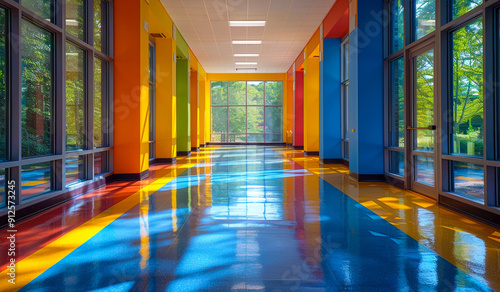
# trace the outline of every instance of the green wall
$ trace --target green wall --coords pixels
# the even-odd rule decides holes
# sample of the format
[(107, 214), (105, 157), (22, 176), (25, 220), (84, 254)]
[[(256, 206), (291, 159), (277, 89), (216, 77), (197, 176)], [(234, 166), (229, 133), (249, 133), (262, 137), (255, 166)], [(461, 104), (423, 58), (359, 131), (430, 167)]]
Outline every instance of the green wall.
[(190, 89), (189, 66), (189, 61), (186, 59), (177, 59), (177, 63), (176, 67), (177, 73), (177, 79), (176, 83), (177, 87), (177, 107), (176, 105), (177, 113), (177, 149), (178, 153), (191, 151), (190, 107)]

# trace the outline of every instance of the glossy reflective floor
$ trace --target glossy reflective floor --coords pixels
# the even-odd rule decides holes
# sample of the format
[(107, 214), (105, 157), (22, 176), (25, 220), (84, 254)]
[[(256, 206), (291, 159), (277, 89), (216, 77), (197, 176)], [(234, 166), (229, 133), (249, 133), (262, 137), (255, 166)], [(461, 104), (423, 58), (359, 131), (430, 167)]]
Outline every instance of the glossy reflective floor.
[[(500, 291), (500, 231), (439, 206), (425, 197), (380, 183), (358, 183), (347, 176), (348, 169), (341, 165), (320, 165), (317, 158), (303, 157), (302, 152), (283, 148), (249, 146), (205, 148), (189, 158), (180, 159), (176, 165), (158, 165), (151, 168), (150, 179), (140, 182), (117, 182), (90, 193), (18, 225), (18, 251), (17, 284), (10, 290), (35, 291), (339, 291)], [(5, 270), (1, 272), (1, 290), (8, 289)], [(1, 252), (0, 259), (5, 268), (6, 252)], [(7, 243), (2, 240), (1, 250), (7, 250)], [(1, 236), (8, 234), (3, 230)]]

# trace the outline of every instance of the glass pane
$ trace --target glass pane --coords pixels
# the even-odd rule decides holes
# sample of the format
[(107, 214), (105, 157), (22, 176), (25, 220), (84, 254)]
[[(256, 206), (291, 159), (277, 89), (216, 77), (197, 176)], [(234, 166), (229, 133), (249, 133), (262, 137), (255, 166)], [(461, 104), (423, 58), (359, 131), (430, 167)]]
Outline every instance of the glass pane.
[(283, 137), (282, 135), (278, 135), (266, 134), (265, 137), (265, 142), (268, 143), (282, 143), (283, 141)]
[(211, 142), (216, 143), (222, 143), (226, 142), (226, 140), (227, 134), (212, 134), (211, 137)]
[(247, 132), (250, 133), (264, 133), (264, 107), (257, 107), (253, 106), (247, 108)]
[(247, 143), (263, 143), (264, 141), (264, 135), (258, 135), (252, 134), (254, 135), (248, 135), (247, 138)]
[(86, 125), (84, 117), (85, 115), (84, 81), (85, 67), (85, 52), (81, 49), (67, 42), (66, 47), (66, 127), (66, 150), (69, 151), (81, 149), (85, 149), (85, 135)]
[(23, 19), (22, 24), (22, 157), (27, 157), (51, 154), (51, 137), (52, 95), (52, 57), (53, 35)]
[(483, 100), (483, 34), (482, 17), (471, 22), (465, 26), (453, 32), (452, 74), (453, 82), (453, 98), (452, 102), (453, 118), (453, 152), (459, 154), (464, 154), (478, 156), (483, 156), (483, 142), (484, 138), (483, 133), (483, 111), (484, 107)]
[(66, 160), (66, 186), (80, 182), (85, 180), (85, 173), (84, 156), (76, 156), (72, 157), (67, 157)]
[(349, 88), (349, 84), (347, 83), (342, 86), (343, 88), (342, 95), (343, 93), (342, 100), (342, 139), (348, 139), (348, 127), (349, 129), (348, 120), (348, 108), (349, 100), (348, 96)]
[[(415, 58), (414, 62), (415, 70), (415, 83), (414, 94), (415, 98), (414, 103), (415, 108), (414, 111), (415, 118), (414, 116), (413, 127), (427, 127), (435, 124), (434, 119), (434, 58), (433, 49), (416, 57)], [(431, 130), (414, 130), (413, 132), (415, 139), (415, 150), (432, 151), (434, 150), (434, 141), (435, 131)]]
[(228, 108), (226, 107), (212, 107), (212, 133), (227, 133), (228, 131), (227, 123), (228, 115)]
[(108, 171), (107, 168), (107, 152), (100, 152), (94, 154), (94, 175), (98, 175), (104, 173)]
[(415, 19), (416, 17), (415, 23), (416, 27), (415, 28), (415, 41), (426, 35), (434, 31), (435, 29), (435, 0), (415, 0)]
[(434, 186), (435, 182), (434, 167), (434, 159), (429, 157), (415, 156), (415, 181), (425, 184), (429, 185)]
[(247, 82), (247, 101), (248, 105), (263, 105), (264, 103), (264, 82), (258, 81)]
[(151, 83), (155, 83), (155, 47), (150, 42), (149, 47), (149, 69), (148, 67), (149, 81)]
[(349, 80), (349, 42), (347, 41), (343, 46), (343, 70), (342, 76), (343, 80), (341, 81), (345, 81)]
[(105, 71), (102, 70), (106, 68), (106, 62), (102, 61), (95, 57), (94, 68), (94, 147), (99, 148), (97, 147), (109, 146), (105, 138), (108, 131), (107, 127), (108, 123), (107, 104), (107, 95), (104, 87), (106, 78), (105, 77)]
[(479, 165), (461, 162), (453, 162), (454, 168), (454, 193), (472, 200), (482, 203), (484, 203), (484, 170), (483, 166)]
[(345, 159), (349, 159), (349, 141), (347, 140), (348, 141), (343, 141), (344, 148), (343, 149), (344, 153), (343, 154), (343, 158)]
[(74, 36), (78, 37), (80, 39), (85, 40), (85, 15), (84, 0), (66, 0), (66, 31)]
[(393, 61), (390, 65), (390, 79), (390, 93), (391, 97), (390, 102), (390, 146), (397, 147), (404, 147), (405, 140), (404, 139), (405, 132), (404, 119), (405, 112), (404, 107), (404, 59), (402, 58)]
[(32, 11), (44, 18), (50, 21), (50, 20), (54, 19), (52, 18), (53, 4), (53, 0), (23, 0), (22, 5)]
[(211, 83), (211, 93), (212, 105), (227, 105), (227, 82), (223, 81), (217, 81)]
[(229, 104), (232, 105), (245, 105), (246, 103), (246, 82), (244, 81), (233, 81), (235, 82), (230, 82), (228, 83), (229, 89)]
[(272, 133), (277, 134), (282, 133), (283, 129), (282, 128), (282, 107), (266, 107), (265, 110), (265, 132), (268, 133)]
[(283, 83), (280, 81), (269, 81), (265, 83), (265, 93), (266, 105), (282, 105), (283, 93)]
[(7, 15), (6, 10), (0, 8), (0, 161), (8, 160), (7, 146), (8, 140), (7, 117), (7, 102), (6, 87), (8, 83), (7, 60), (7, 45), (6, 41), (7, 39), (6, 35), (7, 31)]
[(390, 154), (389, 168), (389, 172), (393, 174), (404, 176), (404, 171), (405, 165), (404, 154), (403, 152), (399, 152), (391, 151)]
[(230, 107), (229, 110), (229, 133), (245, 133), (246, 131), (246, 107)]
[(482, 4), (484, 2), (481, 0), (452, 0), (452, 19), (455, 19), (465, 14), (476, 7)]
[(21, 169), (22, 172), (21, 175), (22, 184), (21, 191), (22, 200), (37, 195), (48, 192), (52, 189), (51, 184), (51, 162), (46, 162), (35, 164), (22, 166)]
[(404, 13), (403, 0), (394, 0), (390, 2), (390, 18), (391, 16), (390, 25), (390, 34), (391, 38), (390, 49), (390, 54), (398, 51), (404, 47)]
[(102, 44), (103, 46), (103, 34), (105, 22), (104, 24), (103, 20), (103, 16), (105, 9), (106, 2), (103, 0), (94, 0), (94, 47), (99, 50), (103, 52)]
[(5, 169), (0, 169), (0, 207), (2, 207), (6, 205), (6, 186), (7, 186)]
[(246, 143), (246, 135), (239, 135), (231, 134), (229, 135), (228, 136), (228, 142), (231, 143)]

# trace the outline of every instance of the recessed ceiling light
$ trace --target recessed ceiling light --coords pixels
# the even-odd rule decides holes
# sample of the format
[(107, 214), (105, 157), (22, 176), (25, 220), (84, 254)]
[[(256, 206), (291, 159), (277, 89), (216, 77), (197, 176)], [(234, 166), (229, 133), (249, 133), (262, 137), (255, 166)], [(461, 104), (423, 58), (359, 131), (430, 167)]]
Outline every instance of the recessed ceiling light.
[(239, 65), (257, 65), (257, 62), (237, 62), (234, 64)]
[(266, 22), (267, 21), (229, 21), (230, 26), (237, 27), (260, 27), (265, 26)]
[(234, 57), (259, 57), (259, 54), (234, 54)]
[(251, 45), (253, 44), (258, 45), (262, 44), (262, 41), (258, 40), (259, 41), (255, 40), (249, 40), (245, 41), (232, 41), (232, 44), (235, 45)]
[(236, 68), (236, 71), (243, 72), (253, 72), (257, 71), (257, 68)]

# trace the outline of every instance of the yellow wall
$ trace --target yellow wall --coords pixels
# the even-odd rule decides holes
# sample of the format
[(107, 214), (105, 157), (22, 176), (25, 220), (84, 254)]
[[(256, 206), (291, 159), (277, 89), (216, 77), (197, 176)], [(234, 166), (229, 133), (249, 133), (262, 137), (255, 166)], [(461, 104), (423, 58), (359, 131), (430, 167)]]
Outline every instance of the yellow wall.
[(309, 152), (319, 152), (319, 76), (319, 45), (310, 53), (306, 51), (306, 53), (309, 57), (305, 60), (304, 87), (304, 151)]

